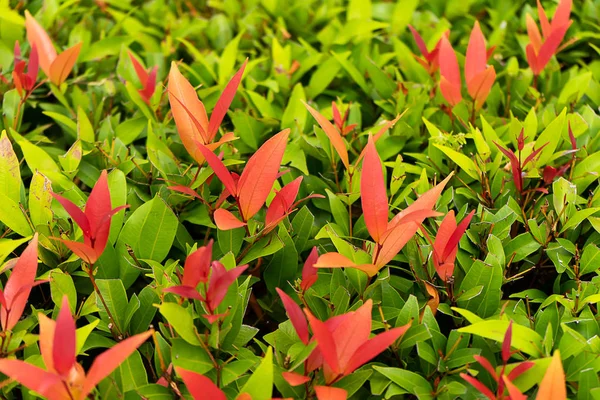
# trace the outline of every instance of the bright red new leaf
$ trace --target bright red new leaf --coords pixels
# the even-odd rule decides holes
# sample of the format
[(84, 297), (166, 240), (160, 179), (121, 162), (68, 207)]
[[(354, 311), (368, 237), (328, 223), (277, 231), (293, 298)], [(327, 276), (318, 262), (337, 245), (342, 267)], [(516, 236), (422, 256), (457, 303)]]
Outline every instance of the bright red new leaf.
[(76, 242), (61, 239), (60, 240), (84, 261), (92, 266), (102, 254), (108, 241), (111, 220), (113, 215), (130, 206), (126, 205), (112, 209), (107, 177), (107, 171), (103, 170), (88, 199), (85, 206), (85, 211), (81, 211), (81, 209), (69, 200), (55, 193), (52, 194), (57, 201), (61, 204), (70, 215), (74, 222), (82, 229), (84, 237), (84, 243)]
[(302, 310), (294, 300), (288, 295), (280, 289), (276, 287), (276, 290), (280, 297), (282, 301), (287, 314), (298, 335), (303, 343), (307, 345), (309, 341), (309, 336), (308, 325), (306, 319)]
[(226, 396), (210, 379), (205, 376), (179, 367), (175, 367), (175, 370), (182, 379), (191, 395), (196, 400), (227, 400)]
[(2, 294), (2, 305), (0, 308), (0, 320), (3, 331), (10, 331), (17, 323), (20, 319), (25, 309), (31, 289), (35, 284), (34, 282), (37, 274), (38, 256), (38, 234), (36, 233), (27, 247), (20, 256), (12, 270), (11, 274), (7, 281)]
[(375, 242), (379, 243), (387, 230), (389, 211), (387, 193), (383, 175), (381, 162), (374, 143), (372, 136), (369, 137), (361, 174), (361, 200), (364, 218), (367, 229)]
[(438, 230), (433, 246), (433, 260), (436, 272), (445, 283), (453, 274), (455, 261), (458, 250), (458, 244), (474, 214), (475, 210), (472, 211), (457, 225), (453, 209), (444, 218)]
[(456, 55), (447, 37), (442, 36), (439, 52), (440, 72), (440, 80), (439, 84), (442, 94), (446, 100), (451, 106), (455, 106), (462, 100), (461, 89), (461, 82), (460, 71)]

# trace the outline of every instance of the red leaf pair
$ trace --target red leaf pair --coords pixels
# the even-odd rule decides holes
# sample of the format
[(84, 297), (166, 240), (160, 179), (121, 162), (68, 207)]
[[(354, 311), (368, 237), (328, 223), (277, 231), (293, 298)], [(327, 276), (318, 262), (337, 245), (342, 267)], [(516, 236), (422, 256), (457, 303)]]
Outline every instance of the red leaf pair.
[(38, 257), (38, 235), (36, 232), (32, 240), (16, 262), (8, 279), (4, 287), (4, 291), (0, 290), (0, 320), (3, 331), (11, 331), (20, 319), (25, 309), (29, 295), (32, 289), (36, 284), (35, 280), (37, 271)]
[[(415, 55), (415, 59), (424, 67), (431, 76), (438, 70), (439, 66), (439, 51), (441, 43), (441, 39), (437, 42), (432, 52), (428, 51), (427, 47), (424, 41), (418, 32), (409, 24), (409, 28), (413, 36), (415, 42), (424, 59), (419, 57)], [(449, 35), (449, 30), (443, 35), (447, 38)]]
[(96, 262), (103, 252), (108, 241), (111, 220), (113, 215), (130, 206), (126, 205), (112, 209), (107, 177), (107, 171), (103, 170), (99, 178), (91, 192), (86, 203), (84, 211), (72, 202), (60, 195), (53, 193), (53, 197), (62, 205), (69, 214), (75, 223), (80, 227), (83, 232), (84, 238), (84, 243), (66, 240), (57, 238), (62, 242), (86, 263), (92, 265)]
[[(14, 55), (14, 68), (12, 74), (14, 84), (20, 96), (28, 95), (35, 87), (36, 82), (39, 69), (39, 58), (37, 48), (33, 44), (30, 54), (29, 63), (28, 63), (21, 59), (21, 52), (19, 42), (15, 42)], [(27, 73), (25, 73), (25, 68), (27, 65)]]
[[(285, 129), (266, 141), (249, 159), (239, 179), (237, 179), (237, 174), (230, 173), (222, 162), (208, 147), (198, 142), (198, 148), (216, 175), (223, 184), (228, 193), (236, 199), (241, 217), (241, 221), (230, 212), (224, 209), (216, 210), (214, 216), (217, 227), (222, 230), (234, 229), (246, 225), (246, 222), (262, 208), (277, 178), (290, 130)], [(295, 199), (297, 192), (294, 185), (299, 185), (299, 180), (296, 183), (292, 182), (276, 203), (277, 207), (283, 203), (288, 204), (291, 197)], [(270, 217), (274, 222), (280, 214), (280, 211), (273, 211)]]
[(350, 106), (347, 107), (343, 117), (342, 117), (340, 112), (335, 102), (332, 101), (332, 107), (333, 119), (336, 127), (338, 131), (341, 135), (345, 136), (355, 128), (358, 124), (353, 124), (346, 126), (346, 124), (349, 114)]
[(408, 330), (410, 324), (389, 330), (370, 338), (371, 328), (371, 322), (372, 300), (369, 299), (357, 310), (332, 318), (325, 322), (318, 320), (310, 311), (305, 309), (306, 314), (315, 338), (318, 344), (317, 348), (320, 352), (324, 361), (323, 365), (326, 383), (330, 384), (341, 378), (350, 374), (358, 368), (380, 354)]
[(316, 246), (314, 246), (304, 264), (302, 272), (302, 279), (300, 287), (304, 294), (318, 279), (317, 270), (314, 266), (317, 261), (319, 257), (318, 250)]
[[(496, 77), (494, 66), (487, 66), (487, 60), (492, 52), (486, 50), (485, 39), (481, 30), (478, 22), (476, 21), (471, 33), (467, 50), (465, 62), (465, 78), (467, 85), (468, 92), (475, 103), (475, 108), (478, 109), (482, 106), (488, 96)], [(441, 76), (439, 85), (443, 96), (451, 106), (457, 105), (462, 99), (461, 91), (462, 85), (460, 71), (456, 55), (447, 37), (443, 36), (441, 40), (439, 51), (440, 69)]]
[(27, 32), (27, 37), (32, 49), (36, 47), (39, 57), (39, 63), (41, 68), (53, 84), (60, 86), (67, 78), (74, 66), (78, 57), (82, 43), (78, 43), (59, 54), (58, 55), (51, 40), (47, 33), (39, 23), (32, 16), (26, 9), (25, 14), (25, 25)]
[[(222, 314), (215, 314), (216, 310), (224, 298), (230, 286), (241, 274), (248, 267), (247, 265), (239, 266), (228, 271), (225, 268), (219, 261), (212, 261), (212, 247), (213, 243), (211, 240), (208, 245), (200, 248), (189, 255), (186, 260), (181, 285), (174, 286), (164, 289), (165, 292), (170, 292), (185, 298), (195, 299), (202, 302), (208, 310), (208, 314), (203, 315), (211, 324), (222, 316)], [(197, 287), (200, 283), (204, 283), (204, 294), (198, 292)]]
[(69, 399), (83, 400), (90, 394), (97, 384), (105, 378), (115, 369), (144, 342), (153, 334), (152, 330), (131, 337), (122, 341), (95, 358), (87, 374), (76, 360), (76, 329), (67, 297), (64, 296), (59, 314), (56, 322), (48, 318), (43, 314), (39, 313), (40, 331), (40, 351), (45, 365), (44, 369), (20, 360), (10, 359), (0, 359), (0, 372), (19, 382), (19, 383), (51, 400), (64, 400)]
[(329, 268), (352, 267), (363, 271), (373, 277), (377, 272), (396, 256), (403, 247), (416, 233), (426, 218), (441, 215), (433, 210), (435, 204), (451, 175), (435, 187), (424, 194), (412, 204), (388, 222), (389, 209), (386, 188), (382, 171), (382, 165), (373, 140), (370, 136), (366, 149), (363, 163), (361, 181), (361, 199), (364, 218), (367, 228), (376, 245), (372, 258), (371, 264), (357, 264), (340, 254), (334, 252), (325, 254), (320, 257), (314, 267), (319, 268)]
[(155, 91), (156, 87), (156, 77), (158, 68), (156, 65), (147, 71), (134, 56), (129, 50), (128, 54), (133, 65), (137, 76), (142, 87), (138, 92), (146, 104), (150, 105), (151, 98)]
[[(513, 151), (503, 147), (494, 141), (495, 144), (502, 153), (509, 158), (514, 183), (516, 188), (519, 193), (522, 193), (523, 189), (523, 170), (529, 162), (532, 162), (548, 143), (544, 144), (537, 149), (534, 149), (528, 157), (522, 162)], [(519, 151), (524, 148), (524, 128), (523, 128), (517, 140)]]
[(572, 5), (572, 0), (561, 0), (557, 8), (551, 23), (550, 23), (542, 6), (539, 0), (537, 2), (538, 14), (542, 30), (541, 35), (536, 23), (528, 13), (526, 19), (527, 31), (530, 41), (526, 48), (526, 54), (529, 65), (535, 75), (539, 75), (548, 63), (553, 55), (556, 54), (565, 35), (572, 22), (570, 16)]
[(447, 282), (449, 278), (453, 276), (454, 266), (458, 250), (458, 245), (461, 238), (465, 232), (476, 210), (471, 211), (458, 226), (456, 221), (453, 209), (444, 218), (438, 230), (433, 246), (433, 262), (437, 273), (444, 282)]
[(171, 109), (180, 137), (184, 146), (193, 159), (201, 165), (204, 161), (204, 157), (197, 143), (203, 144), (213, 151), (222, 144), (234, 139), (232, 134), (225, 134), (218, 142), (214, 142), (215, 137), (234, 97), (242, 78), (247, 63), (247, 59), (228, 83), (217, 102), (209, 121), (204, 104), (199, 99), (194, 88), (180, 72), (175, 62), (172, 63), (169, 75), (168, 92)]

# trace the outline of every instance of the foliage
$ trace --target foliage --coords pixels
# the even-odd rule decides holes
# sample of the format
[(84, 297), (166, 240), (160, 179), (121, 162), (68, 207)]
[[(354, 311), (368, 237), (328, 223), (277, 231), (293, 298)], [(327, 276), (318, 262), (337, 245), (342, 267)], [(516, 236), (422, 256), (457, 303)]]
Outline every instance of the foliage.
[(247, 399), (295, 398), (600, 399), (600, 195), (600, 121), (599, 0), (414, 1), (340, 0), (313, 1), (245, 0), (223, 2), (0, 0), (0, 284), (0, 389), (2, 398)]

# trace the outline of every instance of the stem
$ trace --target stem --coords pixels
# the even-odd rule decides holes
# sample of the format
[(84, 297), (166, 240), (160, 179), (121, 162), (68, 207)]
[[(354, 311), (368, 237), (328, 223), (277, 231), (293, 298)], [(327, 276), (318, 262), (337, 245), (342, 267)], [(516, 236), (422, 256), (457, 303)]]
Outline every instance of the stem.
[(15, 118), (13, 122), (13, 128), (16, 132), (19, 125), (19, 122), (21, 118), (21, 114), (23, 105), (25, 103), (26, 97), (22, 97), (19, 102), (15, 115)]
[(86, 271), (88, 275), (93, 286), (94, 290), (101, 301), (110, 321), (112, 322), (118, 335), (121, 340), (124, 338), (123, 332), (121, 330), (112, 314), (109, 309), (105, 300), (98, 287), (93, 274), (93, 264), (90, 264)]
[(349, 230), (349, 237), (351, 238), (353, 237), (352, 210), (352, 203), (350, 197), (352, 193), (352, 181), (353, 175), (349, 170), (348, 175), (349, 175), (348, 182), (348, 208)]

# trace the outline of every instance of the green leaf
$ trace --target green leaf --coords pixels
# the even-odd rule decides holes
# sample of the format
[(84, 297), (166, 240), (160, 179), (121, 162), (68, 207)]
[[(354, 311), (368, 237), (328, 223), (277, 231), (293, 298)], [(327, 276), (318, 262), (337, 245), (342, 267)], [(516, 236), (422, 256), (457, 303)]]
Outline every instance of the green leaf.
[(20, 202), (21, 177), (20, 172), (19, 161), (13, 149), (12, 143), (3, 129), (0, 139), (0, 186), (4, 195), (15, 203)]
[(297, 83), (294, 87), (292, 91), (286, 107), (281, 118), (281, 129), (290, 128), (292, 129), (297, 127), (299, 132), (303, 132), (305, 128), (307, 120), (307, 114), (308, 112), (306, 108), (302, 103), (306, 101), (306, 97), (304, 89), (301, 83)]
[[(512, 338), (511, 347), (519, 350), (534, 357), (540, 357), (542, 354), (542, 342), (543, 338), (535, 331), (531, 329), (515, 323), (513, 323), (512, 330), (513, 334)], [(502, 343), (510, 322), (506, 320), (485, 320), (459, 329), (458, 332), (469, 333), (493, 340)]]
[(231, 78), (233, 74), (236, 62), (236, 58), (238, 51), (238, 46), (241, 38), (245, 32), (243, 28), (236, 37), (228, 43), (223, 52), (220, 58), (218, 65), (219, 84), (222, 85), (226, 84)]
[(239, 263), (241, 265), (247, 264), (259, 258), (274, 254), (283, 248), (284, 245), (281, 239), (276, 235), (269, 235), (256, 243), (252, 245), (250, 250), (242, 259)]
[(33, 233), (30, 225), (24, 213), (19, 204), (7, 197), (4, 193), (0, 192), (0, 204), (3, 204), (0, 208), (0, 221), (17, 233), (22, 236), (29, 236)]
[(275, 288), (283, 288), (287, 287), (288, 283), (293, 281), (296, 276), (298, 268), (298, 252), (295, 247), (294, 242), (290, 236), (286, 227), (281, 223), (278, 232), (278, 238), (282, 241), (283, 247), (281, 251), (277, 251), (273, 256), (270, 262), (265, 269), (264, 276), (265, 283), (270, 291), (275, 294)]
[(119, 367), (118, 370), (120, 375), (123, 391), (126, 392), (148, 384), (148, 379), (145, 367), (140, 354), (136, 349)]
[(600, 267), (600, 249), (596, 245), (592, 244), (587, 244), (585, 247), (579, 263), (579, 274), (580, 276), (597, 271)]
[(472, 159), (448, 147), (434, 143), (433, 145), (437, 148), (441, 150), (449, 159), (455, 163), (468, 175), (472, 178), (476, 180), (480, 180), (476, 165)]
[(200, 346), (200, 343), (196, 333), (196, 329), (194, 325), (193, 319), (188, 310), (176, 303), (167, 302), (160, 305), (160, 313), (165, 317), (167, 321), (184, 340), (189, 343), (196, 346)]
[(29, 210), (31, 222), (34, 226), (43, 225), (47, 225), (51, 223), (53, 216), (51, 208), (52, 198), (52, 188), (50, 180), (38, 171), (36, 171), (33, 176), (31, 181), (29, 193)]
[(149, 329), (152, 322), (157, 311), (157, 308), (153, 305), (159, 302), (159, 298), (154, 289), (149, 286), (145, 286), (139, 293), (138, 297), (140, 304), (140, 306), (133, 316), (129, 325), (129, 332), (132, 334), (136, 334), (144, 332)]
[(536, 164), (536, 168), (543, 168), (551, 158), (560, 142), (565, 123), (567, 109), (565, 107), (560, 114), (551, 122), (535, 141), (535, 150), (547, 143), (543, 150), (539, 154)]
[(397, 368), (374, 366), (373, 368), (399, 386), (420, 399), (432, 399), (431, 394), (433, 390), (430, 383), (422, 376), (414, 372), (403, 369)]
[(20, 239), (6, 239), (4, 238), (0, 239), (0, 265), (2, 265), (7, 257), (17, 248), (22, 244), (28, 241), (31, 237), (31, 236)]
[(264, 358), (261, 363), (246, 382), (240, 391), (240, 393), (248, 393), (253, 400), (271, 400), (273, 389), (273, 352), (271, 347), (269, 347)]
[(209, 356), (203, 348), (196, 345), (192, 345), (181, 339), (175, 338), (172, 341), (171, 357), (174, 366), (180, 367), (200, 374), (205, 374), (213, 369), (213, 365)]
[(56, 270), (51, 271), (49, 277), (50, 281), (51, 297), (55, 305), (59, 308), (62, 303), (62, 298), (66, 295), (69, 302), (70, 309), (72, 314), (75, 314), (77, 310), (77, 295), (75, 286), (72, 277), (60, 270), (56, 269)]
[(595, 214), (600, 211), (600, 207), (592, 207), (584, 209), (575, 212), (572, 216), (569, 217), (567, 221), (563, 226), (560, 232), (561, 233), (565, 232), (566, 230), (573, 229), (577, 228), (580, 224), (591, 216)]
[(458, 302), (459, 307), (464, 308), (484, 318), (493, 315), (499, 307), (501, 296), (501, 290), (503, 275), (503, 271), (501, 267), (488, 265), (477, 259), (471, 266), (460, 285), (459, 293), (467, 292), (471, 289), (479, 286), (483, 287), (481, 294), (470, 298), (460, 298)]
[(115, 321), (110, 321), (104, 305), (99, 296), (97, 296), (96, 303), (97, 306), (104, 315), (106, 320), (117, 325), (118, 330), (122, 333), (124, 332), (125, 320), (129, 303), (125, 289), (121, 280), (117, 279), (97, 279), (96, 281), (97, 285), (107, 307)]

